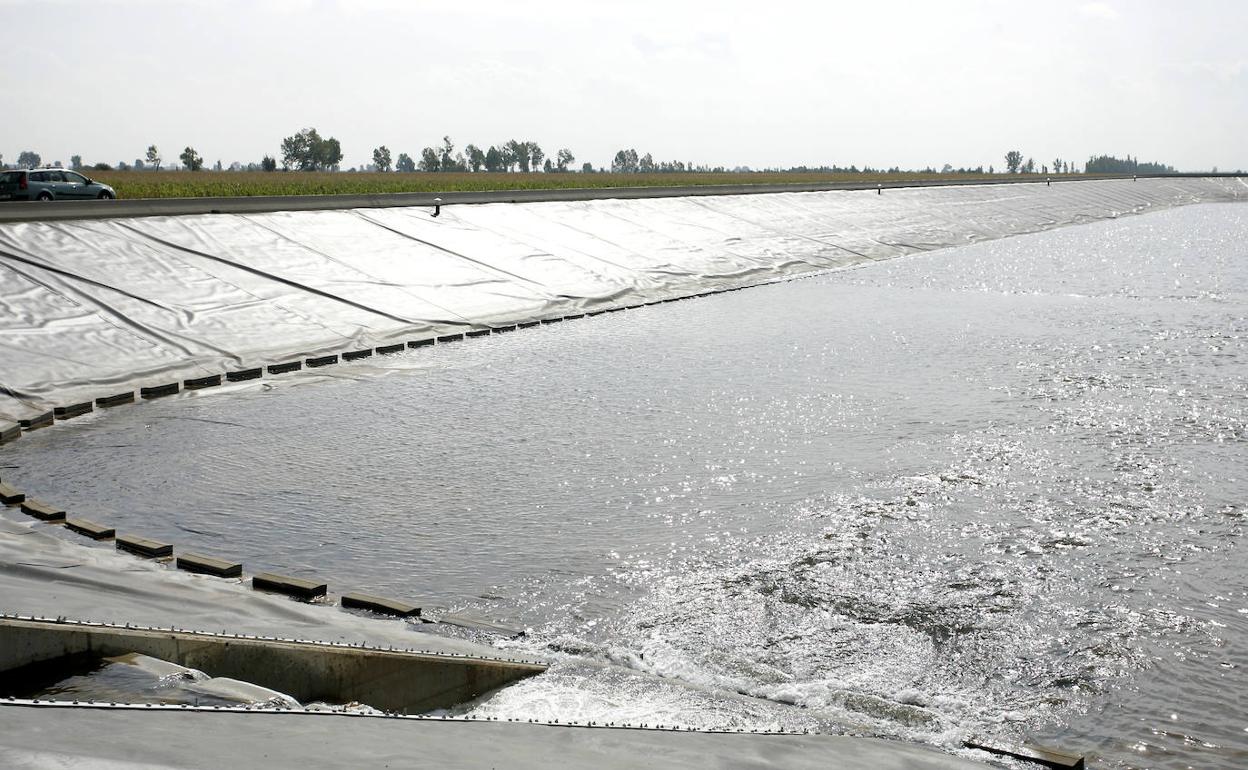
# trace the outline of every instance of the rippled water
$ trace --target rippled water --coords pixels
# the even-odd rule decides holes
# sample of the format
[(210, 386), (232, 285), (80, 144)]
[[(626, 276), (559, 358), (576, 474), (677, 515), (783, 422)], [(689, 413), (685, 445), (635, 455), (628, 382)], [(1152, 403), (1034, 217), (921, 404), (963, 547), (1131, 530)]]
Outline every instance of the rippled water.
[(1201, 206), (926, 254), (814, 278), (417, 351), (378, 363), (125, 408), (29, 436), (2, 457), (24, 486), (89, 517), (266, 568), (326, 576), (333, 587), (368, 589), (529, 625), (534, 633), (517, 644), (557, 657), (555, 669), (476, 706), (479, 713), (685, 724), (859, 731), (955, 746), (965, 736), (1027, 737), (1102, 757), (1103, 767), (1234, 768), (1247, 765), (1248, 576), (1242, 547), (1248, 412), (1248, 208), (1228, 204)]

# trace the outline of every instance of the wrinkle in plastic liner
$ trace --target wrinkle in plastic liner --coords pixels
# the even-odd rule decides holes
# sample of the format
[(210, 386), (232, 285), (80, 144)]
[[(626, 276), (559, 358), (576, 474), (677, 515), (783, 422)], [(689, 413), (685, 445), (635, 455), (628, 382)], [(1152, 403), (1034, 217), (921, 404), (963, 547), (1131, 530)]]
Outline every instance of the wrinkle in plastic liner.
[(309, 356), (749, 285), (921, 251), (1198, 202), (1248, 198), (1248, 188), (1236, 179), (1175, 178), (889, 190), (885, 196), (867, 192), (786, 193), (707, 197), (448, 206), (437, 219), (422, 207), (20, 223), (0, 226), (0, 426), (58, 406), (130, 389)]

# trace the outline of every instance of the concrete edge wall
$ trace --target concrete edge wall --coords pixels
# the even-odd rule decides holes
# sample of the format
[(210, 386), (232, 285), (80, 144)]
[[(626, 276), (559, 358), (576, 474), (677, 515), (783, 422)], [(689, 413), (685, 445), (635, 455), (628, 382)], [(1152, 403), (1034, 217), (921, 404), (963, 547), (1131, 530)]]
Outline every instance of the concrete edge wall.
[(201, 670), (212, 676), (238, 679), (288, 694), (301, 702), (324, 701), (335, 703), (361, 702), (388, 712), (407, 713), (456, 706), (503, 686), (547, 670), (545, 665), (509, 659), (490, 659), (442, 653), (423, 652), (163, 629), (132, 628), (30, 619), (0, 618), (0, 681), (17, 669), (73, 656), (115, 656), (138, 653)]
[[(71, 201), (43, 202), (17, 201), (0, 204), (0, 223), (209, 214), (235, 214), (344, 209), (434, 206), (437, 198), (445, 205), (656, 198), (781, 193), (1019, 184), (1047, 184), (1048, 177), (1031, 176), (1022, 178), (948, 179), (823, 183), (706, 185), (546, 189), (333, 195), (307, 195)], [(1240, 174), (1184, 173), (1140, 175), (1121, 174), (1061, 176), (1051, 179), (1056, 183), (1141, 178), (1246, 178)]]

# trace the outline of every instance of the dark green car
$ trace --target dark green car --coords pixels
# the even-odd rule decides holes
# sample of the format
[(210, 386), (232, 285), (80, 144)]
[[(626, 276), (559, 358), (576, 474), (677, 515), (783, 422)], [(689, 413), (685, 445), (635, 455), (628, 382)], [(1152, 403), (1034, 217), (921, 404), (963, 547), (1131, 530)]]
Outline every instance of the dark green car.
[(44, 201), (59, 200), (112, 199), (116, 197), (114, 189), (110, 186), (91, 179), (71, 170), (56, 168), (42, 168), (44, 169), (0, 171), (0, 201), (15, 200), (37, 200)]

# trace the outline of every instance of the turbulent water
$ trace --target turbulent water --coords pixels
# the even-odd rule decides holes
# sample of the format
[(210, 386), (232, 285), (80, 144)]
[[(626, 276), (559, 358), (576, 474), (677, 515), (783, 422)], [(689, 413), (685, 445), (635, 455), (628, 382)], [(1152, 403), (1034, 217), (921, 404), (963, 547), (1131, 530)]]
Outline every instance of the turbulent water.
[(532, 627), (516, 644), (557, 658), (554, 669), (473, 707), (481, 714), (749, 728), (774, 727), (861, 732), (956, 746), (963, 737), (1028, 738), (1098, 756), (1102, 767), (1235, 768), (1248, 765), (1248, 576), (1242, 547), (1248, 455), (1248, 207), (1219, 203), (897, 259), (809, 279), (416, 351), (376, 363), (119, 409), (30, 435), (2, 457), (24, 487), (90, 518), (266, 568), (325, 576), (335, 589), (364, 588)]

